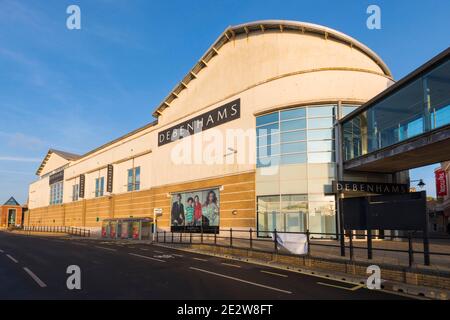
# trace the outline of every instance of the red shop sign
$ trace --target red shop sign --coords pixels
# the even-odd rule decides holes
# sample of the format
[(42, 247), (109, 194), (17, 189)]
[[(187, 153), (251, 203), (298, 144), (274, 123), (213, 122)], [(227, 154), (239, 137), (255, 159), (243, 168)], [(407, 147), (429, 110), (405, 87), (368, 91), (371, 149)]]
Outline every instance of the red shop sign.
[(437, 197), (443, 197), (447, 195), (447, 179), (445, 170), (441, 169), (439, 169), (435, 171), (436, 189)]

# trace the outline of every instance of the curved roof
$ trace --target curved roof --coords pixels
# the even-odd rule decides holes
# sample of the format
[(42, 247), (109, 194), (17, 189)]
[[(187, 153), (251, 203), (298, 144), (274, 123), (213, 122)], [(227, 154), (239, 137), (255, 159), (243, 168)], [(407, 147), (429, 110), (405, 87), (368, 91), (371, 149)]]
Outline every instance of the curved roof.
[(377, 64), (386, 76), (392, 78), (392, 74), (387, 66), (377, 54), (365, 45), (353, 38), (339, 31), (323, 26), (315, 24), (303, 22), (284, 20), (261, 20), (228, 27), (180, 82), (175, 87), (167, 97), (162, 102), (153, 113), (153, 117), (158, 117), (165, 108), (170, 107), (170, 103), (174, 100), (178, 98), (178, 94), (182, 91), (187, 88), (188, 84), (197, 77), (197, 75), (202, 69), (207, 67), (210, 60), (217, 55), (221, 47), (233, 39), (238, 35), (244, 34), (249, 35), (257, 33), (265, 32), (266, 30), (282, 32), (286, 31), (293, 32), (300, 32), (303, 34), (317, 34), (322, 36), (326, 39), (329, 39), (345, 43), (354, 48), (359, 50), (365, 54)]

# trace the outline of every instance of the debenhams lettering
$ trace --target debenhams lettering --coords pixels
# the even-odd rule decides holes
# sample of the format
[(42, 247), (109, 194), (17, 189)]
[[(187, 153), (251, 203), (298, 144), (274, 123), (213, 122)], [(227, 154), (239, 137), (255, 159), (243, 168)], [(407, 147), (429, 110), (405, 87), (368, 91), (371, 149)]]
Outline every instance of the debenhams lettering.
[(352, 192), (363, 192), (379, 194), (399, 194), (408, 193), (409, 191), (408, 185), (404, 184), (382, 183), (361, 182), (345, 181), (333, 181), (333, 193)]
[(188, 136), (217, 126), (239, 118), (240, 118), (240, 99), (236, 100), (205, 113), (158, 133), (158, 147)]

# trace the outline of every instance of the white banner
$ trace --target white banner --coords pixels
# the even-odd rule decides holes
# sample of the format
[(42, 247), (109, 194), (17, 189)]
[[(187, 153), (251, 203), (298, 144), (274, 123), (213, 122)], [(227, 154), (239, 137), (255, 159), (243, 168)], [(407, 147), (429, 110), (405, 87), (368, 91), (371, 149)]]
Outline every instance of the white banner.
[[(306, 235), (302, 234), (286, 233), (277, 233), (277, 243), (281, 246), (288, 250), (290, 252), (294, 254), (307, 254), (308, 252), (308, 246), (307, 239)], [(275, 234), (271, 234), (273, 240)]]

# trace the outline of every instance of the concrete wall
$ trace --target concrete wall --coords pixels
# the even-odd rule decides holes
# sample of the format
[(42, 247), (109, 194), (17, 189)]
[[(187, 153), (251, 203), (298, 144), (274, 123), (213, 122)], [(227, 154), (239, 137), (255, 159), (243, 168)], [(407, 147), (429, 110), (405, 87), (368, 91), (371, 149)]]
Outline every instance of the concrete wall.
[[(255, 114), (300, 104), (338, 102), (363, 103), (390, 85), (392, 81), (373, 60), (362, 52), (347, 44), (316, 35), (297, 32), (270, 32), (237, 37), (223, 46), (215, 56), (170, 106), (163, 111), (156, 126), (148, 126), (126, 137), (71, 163), (65, 171), (64, 194), (64, 213), (56, 206), (48, 208), (48, 182), (45, 178), (30, 185), (30, 220), (42, 224), (61, 222), (77, 225), (97, 225), (96, 217), (102, 218), (111, 216), (148, 215), (153, 207), (152, 200), (168, 204), (168, 200), (154, 198), (160, 190), (182, 191), (196, 181), (209, 181), (229, 176), (238, 177), (249, 172), (255, 172)], [(233, 164), (177, 163), (178, 158), (174, 151), (183, 143), (188, 142), (190, 138), (158, 147), (158, 132), (236, 99), (241, 99), (241, 118), (190, 137), (201, 140), (196, 150), (216, 147), (217, 160), (223, 159), (228, 152), (227, 145), (208, 139), (214, 134), (218, 137), (229, 129), (249, 130), (252, 134), (246, 141), (246, 147), (233, 157), (245, 155), (246, 162)], [(114, 192), (99, 199), (94, 199), (95, 177), (106, 176), (105, 166), (114, 164)], [(127, 169), (141, 166), (141, 193), (126, 193)], [(86, 174), (85, 209), (77, 203), (71, 204), (72, 185), (77, 184), (80, 174)], [(229, 201), (237, 201), (235, 205), (222, 207), (223, 210), (239, 209), (252, 213), (244, 219), (255, 219), (255, 191), (248, 191), (253, 197), (241, 202), (237, 197)], [(299, 176), (296, 182), (289, 178), (293, 174), (287, 173), (285, 178), (279, 177), (280, 187), (296, 193), (301, 193), (302, 185), (297, 182), (304, 178)], [(330, 181), (331, 175), (312, 179), (310, 188), (322, 188), (321, 184)], [(236, 217), (230, 217), (230, 224), (249, 225)], [(316, 170), (327, 172), (333, 170), (327, 166)], [(86, 210), (81, 216), (78, 210)], [(132, 195), (140, 196), (131, 200)]]

